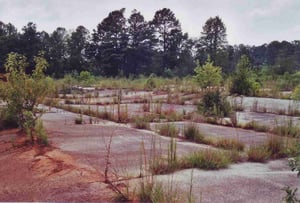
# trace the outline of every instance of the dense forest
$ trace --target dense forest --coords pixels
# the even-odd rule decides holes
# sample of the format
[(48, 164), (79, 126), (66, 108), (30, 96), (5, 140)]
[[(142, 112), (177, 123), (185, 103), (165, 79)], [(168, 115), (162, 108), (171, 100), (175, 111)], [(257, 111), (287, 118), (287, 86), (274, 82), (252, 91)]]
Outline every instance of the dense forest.
[(116, 10), (109, 13), (107, 17), (100, 22), (92, 32), (81, 25), (71, 32), (59, 26), (51, 33), (37, 31), (37, 25), (30, 22), (19, 31), (10, 23), (0, 22), (0, 72), (4, 72), (4, 64), (8, 54), (13, 51), (25, 55), (29, 62), (27, 71), (31, 73), (34, 62), (34, 58), (41, 50), (49, 63), (47, 74), (57, 78), (63, 77), (67, 73), (75, 74), (84, 71), (89, 71), (95, 75), (110, 76), (133, 76), (155, 74), (161, 76), (185, 76), (193, 73), (197, 63), (203, 65), (209, 56), (215, 65), (222, 67), (223, 74), (229, 73), (234, 70), (238, 61), (242, 55), (247, 55), (254, 69), (265, 69), (274, 74), (292, 73), (300, 69), (300, 41), (282, 42), (275, 41), (260, 46), (236, 45), (228, 45), (226, 38), (226, 26), (219, 16), (209, 18), (203, 26), (203, 30), (197, 39), (190, 38), (187, 33), (183, 32), (180, 22), (169, 8), (164, 8), (155, 12), (152, 21), (146, 21), (140, 12), (134, 9), (128, 19), (124, 17), (125, 9)]

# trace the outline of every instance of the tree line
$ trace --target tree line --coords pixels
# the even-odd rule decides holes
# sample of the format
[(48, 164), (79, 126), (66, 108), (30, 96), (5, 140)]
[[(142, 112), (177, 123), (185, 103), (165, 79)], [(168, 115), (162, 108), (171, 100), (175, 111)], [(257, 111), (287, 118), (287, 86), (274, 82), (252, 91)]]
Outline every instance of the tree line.
[(170, 9), (164, 8), (156, 11), (152, 20), (146, 21), (140, 12), (133, 10), (129, 18), (124, 17), (125, 8), (108, 13), (107, 17), (102, 20), (92, 32), (80, 24), (72, 33), (59, 26), (51, 33), (37, 31), (36, 24), (30, 22), (19, 32), (13, 24), (0, 22), (0, 72), (4, 72), (4, 64), (9, 53), (14, 52), (26, 56), (28, 60), (27, 72), (32, 73), (34, 65), (34, 57), (42, 51), (49, 64), (47, 74), (57, 78), (62, 77), (66, 74), (75, 74), (84, 71), (89, 71), (95, 75), (110, 76), (131, 76), (156, 74), (162, 76), (182, 76), (193, 74), (196, 64), (204, 65), (209, 57), (215, 66), (221, 67), (223, 73), (231, 73), (235, 68), (241, 56), (246, 55), (255, 69), (266, 68), (274, 74), (292, 73), (300, 69), (300, 41), (289, 42), (285, 41), (280, 42), (276, 41), (259, 46), (235, 45), (228, 45), (226, 38), (226, 27), (222, 20), (219, 16), (209, 18), (203, 26), (198, 38), (194, 39), (182, 30), (179, 20)]

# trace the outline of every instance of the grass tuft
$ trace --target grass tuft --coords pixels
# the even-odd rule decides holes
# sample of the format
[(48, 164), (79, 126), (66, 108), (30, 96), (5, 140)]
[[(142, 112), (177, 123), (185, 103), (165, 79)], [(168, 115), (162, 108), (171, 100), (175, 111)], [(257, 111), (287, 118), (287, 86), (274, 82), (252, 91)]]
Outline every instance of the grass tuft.
[(208, 149), (208, 150), (196, 152), (191, 154), (186, 157), (185, 157), (184, 161), (186, 165), (187, 168), (196, 168), (208, 170), (215, 170), (225, 168), (227, 168), (232, 161), (230, 155), (227, 153), (223, 151), (212, 150)]

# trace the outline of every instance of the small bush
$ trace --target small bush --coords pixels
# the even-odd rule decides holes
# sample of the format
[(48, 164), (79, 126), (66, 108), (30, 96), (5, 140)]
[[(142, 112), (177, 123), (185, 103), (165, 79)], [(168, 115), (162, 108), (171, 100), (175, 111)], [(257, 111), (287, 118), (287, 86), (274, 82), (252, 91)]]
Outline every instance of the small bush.
[(225, 96), (221, 94), (219, 90), (215, 90), (217, 91), (209, 91), (205, 93), (204, 94), (202, 99), (198, 106), (198, 110), (206, 116), (213, 116), (222, 117), (226, 117), (230, 114), (231, 110), (231, 107), (229, 102), (227, 101)]
[(188, 167), (195, 167), (200, 169), (211, 170), (215, 170), (223, 168), (227, 168), (230, 163), (232, 162), (230, 157), (229, 154), (223, 151), (211, 150), (204, 150), (206, 151), (201, 151), (193, 153), (194, 154), (189, 155), (184, 159), (187, 166)]
[(160, 126), (159, 127), (159, 134), (170, 137), (177, 137), (179, 132), (179, 131), (174, 124), (171, 124), (167, 123), (169, 124), (164, 124)]
[(247, 151), (248, 159), (249, 161), (256, 162), (266, 162), (269, 158), (271, 154), (270, 153), (267, 148), (263, 145), (253, 145), (255, 146), (250, 146), (249, 150)]

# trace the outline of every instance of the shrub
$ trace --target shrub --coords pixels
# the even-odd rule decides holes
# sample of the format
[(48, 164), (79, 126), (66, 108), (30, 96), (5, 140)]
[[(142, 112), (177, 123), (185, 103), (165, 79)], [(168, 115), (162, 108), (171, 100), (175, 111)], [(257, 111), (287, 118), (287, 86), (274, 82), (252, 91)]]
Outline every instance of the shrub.
[(208, 150), (196, 152), (191, 154), (184, 158), (187, 167), (195, 167), (201, 169), (210, 170), (214, 170), (223, 168), (227, 168), (231, 161), (229, 154), (223, 151), (212, 150), (208, 149)]
[(232, 77), (232, 83), (230, 89), (230, 93), (233, 94), (244, 95), (249, 96), (253, 96), (258, 94), (258, 92), (260, 85), (255, 81), (256, 77), (252, 70), (251, 69), (251, 65), (249, 60), (247, 56), (246, 55), (242, 55), (237, 65), (236, 70), (233, 76)]
[(6, 61), (5, 65), (5, 69), (8, 74), (8, 82), (4, 83), (0, 83), (0, 89), (5, 91), (1, 91), (1, 100), (6, 102), (9, 114), (14, 116), (18, 122), (18, 125), (29, 134), (32, 144), (34, 144), (33, 130), (35, 126), (35, 122), (42, 112), (38, 108), (39, 103), (42, 103), (48, 94), (52, 93), (54, 90), (53, 80), (45, 75), (44, 72), (49, 64), (47, 62), (40, 53), (38, 57), (34, 57), (35, 67), (32, 71), (31, 75), (26, 74), (27, 60), (25, 56), (18, 54), (14, 53), (10, 53)]
[(219, 90), (215, 90), (217, 91), (209, 91), (205, 92), (201, 101), (198, 106), (198, 110), (206, 116), (210, 116), (225, 117), (229, 115), (231, 111), (231, 107), (229, 102), (227, 101), (225, 96), (221, 94)]
[(209, 57), (206, 62), (203, 66), (200, 66), (199, 63), (198, 63), (196, 68), (194, 70), (196, 74), (194, 77), (194, 78), (201, 88), (206, 88), (212, 86), (219, 86), (222, 80), (222, 72), (221, 67), (215, 66), (213, 64)]

